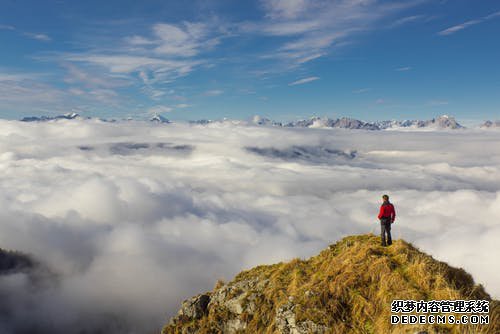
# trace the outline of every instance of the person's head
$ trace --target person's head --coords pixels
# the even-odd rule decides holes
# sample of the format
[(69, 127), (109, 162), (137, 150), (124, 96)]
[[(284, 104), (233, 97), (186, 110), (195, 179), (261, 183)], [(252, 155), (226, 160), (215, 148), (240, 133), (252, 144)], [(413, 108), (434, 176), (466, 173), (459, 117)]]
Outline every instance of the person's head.
[(382, 198), (384, 202), (388, 202), (389, 200), (389, 196), (385, 194), (382, 196)]

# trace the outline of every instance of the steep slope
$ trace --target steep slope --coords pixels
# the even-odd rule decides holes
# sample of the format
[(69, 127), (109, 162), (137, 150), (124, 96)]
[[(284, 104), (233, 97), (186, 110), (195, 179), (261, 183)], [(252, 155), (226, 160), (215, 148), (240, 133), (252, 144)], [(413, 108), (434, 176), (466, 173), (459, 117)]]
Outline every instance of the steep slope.
[[(492, 301), (481, 285), (475, 285), (471, 276), (463, 270), (450, 267), (445, 263), (437, 261), (404, 241), (398, 239), (391, 247), (381, 248), (379, 238), (373, 235), (348, 236), (308, 260), (295, 259), (290, 262), (256, 267), (238, 274), (232, 282), (225, 284), (220, 281), (212, 291), (184, 301), (178, 314), (163, 328), (163, 333), (400, 333), (424, 331), (428, 333), (500, 333), (500, 310), (499, 301)], [(395, 299), (430, 300), (450, 300), (471, 299), (491, 301), (489, 317), (490, 325), (391, 325), (391, 302)]]

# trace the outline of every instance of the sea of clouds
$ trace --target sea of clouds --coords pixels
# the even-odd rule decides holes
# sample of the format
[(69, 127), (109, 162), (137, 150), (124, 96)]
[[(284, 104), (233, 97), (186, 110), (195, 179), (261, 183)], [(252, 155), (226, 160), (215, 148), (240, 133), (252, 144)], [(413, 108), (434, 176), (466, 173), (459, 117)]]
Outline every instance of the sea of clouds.
[(256, 265), (312, 256), (344, 236), (379, 231), (377, 215), (382, 193), (388, 193), (396, 206), (398, 216), (392, 232), (395, 238), (403, 237), (436, 258), (467, 270), (495, 298), (500, 298), (500, 246), (500, 131), (470, 130), (415, 132), (255, 127), (216, 122), (207, 126), (181, 124), (153, 124), (146, 122), (128, 122), (108, 123), (95, 120), (79, 120), (35, 123), (2, 120), (0, 124), (0, 247), (24, 252), (39, 260), (49, 273), (33, 281), (26, 272), (0, 276), (0, 332), (62, 333), (95, 332), (146, 333), (160, 328), (178, 309), (182, 300), (212, 288), (217, 279), (231, 280), (236, 273)]

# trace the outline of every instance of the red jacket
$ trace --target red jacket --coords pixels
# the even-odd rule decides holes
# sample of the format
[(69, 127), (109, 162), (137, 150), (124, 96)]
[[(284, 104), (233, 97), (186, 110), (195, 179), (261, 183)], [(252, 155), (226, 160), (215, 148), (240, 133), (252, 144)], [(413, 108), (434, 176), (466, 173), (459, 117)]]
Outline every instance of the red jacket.
[(396, 215), (395, 210), (393, 204), (392, 204), (388, 202), (387, 203), (383, 203), (380, 208), (379, 214), (378, 215), (378, 219), (385, 218), (390, 218), (392, 222), (393, 220), (394, 222)]

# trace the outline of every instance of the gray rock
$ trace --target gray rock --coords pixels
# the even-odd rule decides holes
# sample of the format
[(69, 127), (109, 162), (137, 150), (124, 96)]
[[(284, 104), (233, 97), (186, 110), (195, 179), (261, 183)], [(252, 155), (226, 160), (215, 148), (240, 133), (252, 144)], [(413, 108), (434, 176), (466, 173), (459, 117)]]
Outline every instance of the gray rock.
[(276, 315), (275, 322), (279, 333), (288, 334), (323, 334), (327, 332), (329, 328), (323, 325), (317, 324), (310, 320), (308, 320), (301, 322), (296, 322), (296, 316), (294, 310), (295, 306), (291, 300), (288, 303), (278, 308)]
[(177, 317), (173, 318), (174, 322), (181, 318), (195, 319), (199, 319), (208, 313), (208, 306), (210, 302), (210, 296), (207, 294), (202, 294), (187, 300), (183, 301), (181, 308), (178, 313)]
[(245, 330), (247, 326), (246, 322), (245, 322), (238, 318), (234, 319), (232, 319), (227, 321), (224, 326), (223, 329), (223, 333), (226, 334), (235, 334)]

